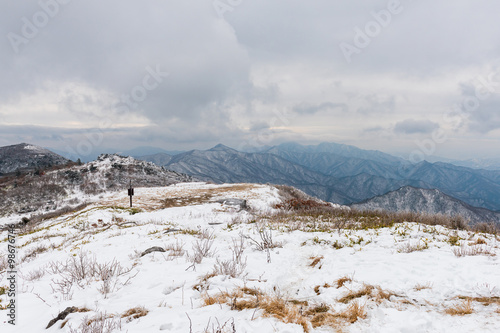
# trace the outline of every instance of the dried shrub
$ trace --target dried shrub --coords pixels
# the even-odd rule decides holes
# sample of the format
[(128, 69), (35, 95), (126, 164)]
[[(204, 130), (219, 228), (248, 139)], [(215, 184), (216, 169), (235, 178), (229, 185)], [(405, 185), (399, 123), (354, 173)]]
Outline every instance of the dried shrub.
[(474, 313), (474, 309), (472, 305), (472, 300), (468, 299), (459, 304), (457, 304), (453, 306), (446, 309), (445, 312), (446, 313), (450, 315), (463, 315), (470, 314)]
[(203, 239), (197, 240), (192, 244), (193, 254), (189, 257), (190, 261), (194, 264), (200, 264), (205, 257), (210, 257), (214, 255), (214, 251), (212, 249), (212, 245), (213, 247), (214, 240), (209, 238), (205, 238)]
[(118, 331), (121, 331), (122, 328), (120, 319), (108, 314), (104, 313), (98, 313), (97, 315), (91, 318), (87, 317), (87, 316), (83, 318), (82, 322), (79, 327), (74, 329), (70, 324), (68, 324), (70, 333), (110, 333)]
[(463, 246), (459, 248), (453, 248), (452, 250), (455, 256), (460, 257), (470, 256), (485, 255), (489, 256), (493, 256), (497, 255), (488, 248), (482, 245), (474, 245), (472, 246)]
[(426, 249), (428, 249), (428, 245), (426, 242), (422, 242), (422, 244), (420, 241), (415, 243), (409, 242), (399, 246), (397, 250), (400, 253), (410, 253), (418, 251), (422, 251)]

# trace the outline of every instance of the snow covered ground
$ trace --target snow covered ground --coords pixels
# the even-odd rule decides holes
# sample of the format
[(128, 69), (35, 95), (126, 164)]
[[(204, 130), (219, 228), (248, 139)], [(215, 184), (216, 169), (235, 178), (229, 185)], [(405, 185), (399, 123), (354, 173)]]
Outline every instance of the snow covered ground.
[[(296, 228), (266, 223), (266, 218), (277, 211), (272, 207), (282, 200), (273, 186), (246, 184), (217, 185), (201, 183), (185, 183), (161, 188), (135, 188), (134, 209), (129, 209), (127, 193), (111, 193), (81, 211), (46, 221), (15, 237), (17, 281), (16, 326), (8, 324), (8, 309), (0, 310), (0, 332), (102, 332), (96, 326), (105, 325), (112, 331), (135, 332), (305, 332), (497, 332), (500, 325), (500, 236), (450, 230), (440, 226), (425, 226), (414, 223), (397, 224), (390, 228), (326, 230), (322, 232), (309, 232)], [(7, 231), (0, 233), (0, 291), (9, 284), (6, 263), (8, 246)], [(245, 198), (250, 208), (246, 210), (217, 203), (222, 198)], [(73, 312), (46, 329), (49, 322), (69, 307), (75, 307)], [(2, 294), (0, 306), (7, 306), (8, 294)], [(163, 251), (142, 252), (153, 247)]]

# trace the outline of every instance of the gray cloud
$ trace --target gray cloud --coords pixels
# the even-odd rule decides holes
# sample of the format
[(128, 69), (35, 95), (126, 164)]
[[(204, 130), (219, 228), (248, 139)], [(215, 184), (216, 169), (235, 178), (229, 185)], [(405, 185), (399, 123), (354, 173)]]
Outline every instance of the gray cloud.
[(339, 103), (325, 102), (323, 103), (314, 105), (306, 104), (302, 104), (295, 107), (294, 106), (294, 111), (300, 114), (312, 115), (319, 112), (332, 111), (338, 110), (342, 112), (347, 112), (348, 110), (348, 106), (344, 103)]
[(398, 122), (394, 127), (394, 132), (402, 134), (414, 134), (418, 133), (423, 134), (429, 134), (440, 127), (437, 123), (427, 120), (420, 120), (409, 119)]
[[(396, 119), (408, 119), (395, 125), (392, 135), (428, 134), (438, 124), (410, 119), (427, 119), (434, 113), (449, 109), (453, 100), (471, 95), (470, 87), (456, 88), (465, 77), (483, 74), (481, 70), (496, 62), (500, 49), (500, 41), (493, 32), (500, 28), (497, 16), (500, 4), (488, 0), (477, 2), (458, 0), (453, 3), (401, 0), (403, 10), (398, 14), (347, 63), (339, 47), (340, 43), (354, 43), (356, 27), (364, 30), (366, 23), (376, 20), (372, 13), (387, 9), (387, 0), (368, 0), (361, 3), (324, 0), (309, 2), (299, 0), (281, 1), (252, 0), (242, 2), (221, 18), (213, 8), (212, 2), (107, 0), (71, 1), (57, 5), (57, 12), (27, 37), (22, 34), (44, 10), (40, 4), (59, 4), (58, 0), (28, 0), (0, 2), (0, 80), (0, 142), (6, 144), (32, 140), (59, 147), (78, 144), (90, 129), (96, 129), (101, 121), (108, 120), (112, 125), (103, 129), (106, 140), (99, 145), (117, 147), (149, 144), (176, 149), (196, 148), (219, 142), (249, 142), (267, 133), (270, 145), (284, 140), (325, 141), (339, 140), (366, 147), (373, 144), (369, 134), (387, 133)], [(500, 99), (492, 95), (464, 120), (463, 133), (470, 142), (489, 142), (487, 149), (494, 151), (498, 141)], [(153, 89), (145, 89), (143, 84), (154, 83), (146, 77), (158, 68), (166, 74)], [(292, 110), (297, 118), (271, 122), (280, 108)], [(9, 38), (13, 33), (24, 38), (17, 54)], [(123, 96), (144, 93), (127, 105)], [(392, 138), (379, 142), (389, 148), (394, 142)]]
[[(462, 83), (460, 87), (462, 93), (460, 107), (461, 105), (461, 112), (456, 112), (456, 116), (461, 117), (462, 118), (461, 125), (466, 125), (470, 131), (478, 133), (487, 133), (495, 130), (500, 129), (500, 88), (493, 85), (486, 87), (482, 84)], [(498, 85), (497, 80), (493, 80), (494, 84)]]
[(367, 95), (362, 98), (364, 105), (357, 110), (359, 113), (367, 115), (369, 114), (376, 115), (393, 112), (395, 109), (395, 96), (387, 96), (372, 94), (374, 95)]

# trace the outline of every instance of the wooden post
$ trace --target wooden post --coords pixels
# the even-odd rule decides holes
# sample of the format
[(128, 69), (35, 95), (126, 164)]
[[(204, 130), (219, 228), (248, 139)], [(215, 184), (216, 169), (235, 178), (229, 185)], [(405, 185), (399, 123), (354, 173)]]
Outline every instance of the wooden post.
[(134, 189), (131, 184), (131, 179), (130, 181), (130, 185), (128, 190), (128, 194), (130, 198), (130, 207), (132, 207), (132, 198), (134, 194)]

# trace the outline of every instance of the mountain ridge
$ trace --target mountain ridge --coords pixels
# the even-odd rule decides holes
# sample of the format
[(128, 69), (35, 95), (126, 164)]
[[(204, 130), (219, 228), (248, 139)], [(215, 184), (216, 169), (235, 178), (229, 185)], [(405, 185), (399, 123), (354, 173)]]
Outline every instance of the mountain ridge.
[(13, 145), (0, 147), (0, 174), (6, 174), (15, 172), (19, 170), (34, 170), (47, 168), (52, 166), (68, 164), (71, 161), (49, 150), (32, 144), (24, 143)]
[(383, 210), (396, 212), (407, 211), (405, 212), (424, 213), (432, 215), (436, 214), (440, 214), (452, 217), (456, 215), (460, 215), (472, 223), (487, 222), (500, 223), (500, 212), (491, 211), (484, 208), (476, 207), (470, 205), (462, 201), (447, 195), (438, 189), (427, 189), (417, 188), (410, 186), (404, 186), (397, 190), (389, 192), (383, 195), (377, 196), (352, 205), (351, 207), (361, 210)]

